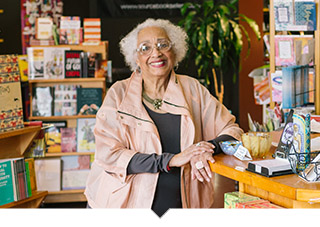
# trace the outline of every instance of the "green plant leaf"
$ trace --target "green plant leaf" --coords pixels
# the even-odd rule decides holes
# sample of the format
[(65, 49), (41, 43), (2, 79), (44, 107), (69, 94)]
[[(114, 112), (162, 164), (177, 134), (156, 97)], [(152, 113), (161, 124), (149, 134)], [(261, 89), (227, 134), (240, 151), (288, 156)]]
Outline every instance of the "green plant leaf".
[(259, 27), (256, 22), (252, 19), (249, 18), (243, 14), (239, 14), (239, 15), (241, 19), (242, 20), (246, 22), (251, 28), (255, 34), (258, 40), (262, 39), (261, 38), (261, 36), (260, 32)]
[(192, 3), (188, 2), (186, 3), (182, 6), (182, 7), (180, 11), (181, 11), (181, 15), (184, 16), (187, 11), (189, 8), (189, 7), (193, 5)]

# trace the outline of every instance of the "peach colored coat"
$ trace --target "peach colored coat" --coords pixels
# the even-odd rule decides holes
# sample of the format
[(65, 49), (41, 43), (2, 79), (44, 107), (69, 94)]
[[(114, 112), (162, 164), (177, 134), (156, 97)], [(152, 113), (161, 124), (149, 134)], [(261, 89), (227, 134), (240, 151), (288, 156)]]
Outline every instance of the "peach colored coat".
[[(134, 72), (131, 77), (125, 80), (116, 82), (108, 91), (107, 95), (96, 117), (96, 125), (94, 131), (96, 139), (96, 153), (87, 182), (85, 192), (89, 205), (93, 208), (151, 208), (155, 192), (158, 177), (158, 173), (146, 173), (126, 175), (127, 166), (133, 155), (138, 152), (149, 154), (155, 153), (160, 155), (162, 151), (159, 135), (156, 127), (143, 106), (141, 97), (142, 91), (142, 77)], [(161, 109), (169, 113), (181, 115), (181, 152), (189, 146), (200, 141), (213, 139), (222, 134), (228, 134), (239, 140), (242, 131), (235, 122), (235, 117), (209, 93), (207, 89), (191, 76), (177, 75), (173, 72), (164, 95)], [(181, 168), (181, 187), (182, 203), (184, 208), (210, 208), (213, 203), (213, 183), (203, 183), (191, 179), (191, 165), (187, 164)]]

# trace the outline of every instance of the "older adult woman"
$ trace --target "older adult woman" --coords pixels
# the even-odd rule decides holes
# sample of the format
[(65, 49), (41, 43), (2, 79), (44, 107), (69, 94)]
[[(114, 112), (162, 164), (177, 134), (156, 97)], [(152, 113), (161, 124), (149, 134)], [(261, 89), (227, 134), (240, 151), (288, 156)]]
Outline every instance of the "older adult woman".
[(213, 178), (207, 161), (214, 162), (212, 154), (221, 151), (217, 142), (224, 140), (239, 139), (242, 131), (235, 122), (234, 116), (220, 103), (194, 78), (183, 75), (177, 75), (173, 70), (184, 57), (187, 50), (186, 33), (179, 27), (166, 20), (148, 19), (136, 27), (125, 37), (120, 41), (120, 47), (127, 63), (133, 72), (130, 78), (115, 83), (109, 90), (103, 104), (99, 110), (94, 132), (96, 137), (96, 148), (95, 159), (92, 165), (85, 192), (90, 207), (129, 208), (151, 208), (160, 216), (170, 208), (210, 208), (213, 203)]

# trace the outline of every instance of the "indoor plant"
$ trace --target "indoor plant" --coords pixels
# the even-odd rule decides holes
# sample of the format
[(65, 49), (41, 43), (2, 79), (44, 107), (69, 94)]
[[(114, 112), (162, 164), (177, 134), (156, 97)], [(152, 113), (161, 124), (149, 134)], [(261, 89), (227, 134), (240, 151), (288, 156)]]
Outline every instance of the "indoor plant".
[[(179, 23), (187, 32), (189, 39), (189, 50), (186, 58), (194, 59), (197, 69), (199, 78), (205, 79), (205, 84), (211, 87), (220, 102), (223, 102), (223, 92), (224, 94), (223, 78), (228, 74), (232, 74), (234, 83), (236, 79), (239, 69), (239, 59), (243, 44), (243, 33), (248, 43), (248, 51), (247, 56), (249, 53), (251, 41), (247, 31), (243, 25), (239, 24), (239, 20), (245, 21), (254, 32), (259, 40), (261, 37), (258, 26), (255, 21), (242, 14), (238, 14), (238, 0), (234, 0), (219, 2), (212, 0), (204, 0), (202, 4), (190, 2), (185, 3), (181, 9), (181, 13), (183, 18)], [(212, 86), (214, 83), (214, 89)]]

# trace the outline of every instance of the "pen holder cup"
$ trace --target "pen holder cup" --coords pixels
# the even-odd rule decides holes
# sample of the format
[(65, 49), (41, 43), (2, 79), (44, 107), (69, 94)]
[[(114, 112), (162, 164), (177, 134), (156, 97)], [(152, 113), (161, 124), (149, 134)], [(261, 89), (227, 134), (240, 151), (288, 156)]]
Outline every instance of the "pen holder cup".
[(249, 132), (242, 134), (241, 138), (242, 140), (243, 146), (248, 149), (252, 158), (265, 158), (265, 157), (267, 153), (270, 149), (272, 140), (270, 134), (266, 132)]

